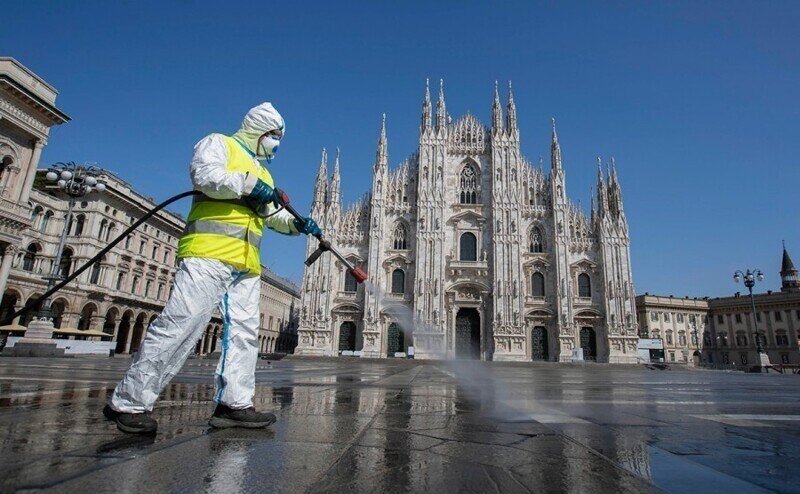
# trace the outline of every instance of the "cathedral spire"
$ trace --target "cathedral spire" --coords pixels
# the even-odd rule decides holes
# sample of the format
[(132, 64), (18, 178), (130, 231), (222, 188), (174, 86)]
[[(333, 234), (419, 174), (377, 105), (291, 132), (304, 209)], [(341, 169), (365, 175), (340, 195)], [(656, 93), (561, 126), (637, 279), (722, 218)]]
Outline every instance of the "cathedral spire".
[(429, 84), (429, 80), (427, 77), (426, 79), (425, 96), (423, 104), (422, 114), (421, 133), (425, 133), (427, 131), (431, 129), (432, 121), (432, 109)]
[(794, 265), (786, 249), (785, 240), (783, 243), (783, 248), (782, 267), (780, 272), (782, 283), (781, 292), (791, 292), (800, 291), (800, 275)]
[(437, 103), (436, 115), (437, 119), (437, 131), (445, 129), (447, 124), (447, 113), (446, 109), (444, 93), (443, 84), (443, 79), (440, 79), (440, 83), (439, 96)]
[(340, 165), (339, 161), (340, 155), (340, 151), (337, 146), (333, 175), (329, 186), (328, 199), (329, 204), (337, 210), (337, 211), (341, 209), (341, 186)]
[(556, 128), (556, 121), (554, 117), (551, 118), (552, 124), (552, 131), (551, 154), (551, 171), (560, 173), (562, 170), (562, 160), (560, 144), (559, 143)]
[(381, 129), (377, 148), (375, 168), (386, 168), (388, 165), (388, 147), (386, 129), (386, 114), (383, 112)]
[(492, 107), (492, 125), (494, 133), (498, 133), (502, 130), (503, 126), (502, 118), (502, 110), (498, 88), (498, 83), (496, 80), (495, 82), (494, 99)]
[[(516, 108), (513, 96), (512, 85), (510, 80), (509, 82), (509, 88), (507, 108), (506, 129), (508, 133), (513, 134), (517, 132), (517, 117)], [(560, 149), (559, 152), (560, 155)]]
[(323, 146), (321, 160), (319, 166), (315, 184), (314, 195), (312, 202), (312, 210), (316, 207), (324, 207), (327, 201), (328, 184), (327, 163), (327, 151)]
[(607, 195), (602, 168), (602, 161), (600, 155), (597, 158), (598, 173), (597, 171), (597, 183), (598, 215), (602, 218), (607, 211)]

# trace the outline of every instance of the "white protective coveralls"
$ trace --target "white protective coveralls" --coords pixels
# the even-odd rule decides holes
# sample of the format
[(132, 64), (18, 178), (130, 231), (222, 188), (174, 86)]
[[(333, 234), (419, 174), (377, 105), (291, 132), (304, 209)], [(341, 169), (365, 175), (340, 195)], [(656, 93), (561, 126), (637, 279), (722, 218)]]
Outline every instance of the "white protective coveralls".
[[(258, 341), (260, 286), (260, 274), (244, 271), (216, 259), (190, 257), (180, 260), (171, 295), (163, 311), (149, 326), (144, 340), (129, 369), (114, 391), (109, 405), (117, 412), (138, 413), (150, 411), (162, 390), (182, 367), (212, 316), (213, 309), (218, 306), (224, 322), (221, 344), (222, 352), (216, 371), (214, 401), (235, 409), (253, 407)], [(227, 171), (228, 151), (222, 136), (213, 134), (204, 138), (195, 147), (189, 171), (195, 188), (213, 199), (236, 199), (248, 195), (256, 184), (252, 176)], [(268, 131), (283, 128), (283, 119), (270, 103), (264, 103), (248, 111), (240, 129), (233, 137), (244, 143), (253, 155), (259, 137)], [(294, 218), (283, 209), (266, 220), (266, 227), (284, 234), (297, 234)], [(274, 207), (269, 205), (266, 211), (274, 213)]]

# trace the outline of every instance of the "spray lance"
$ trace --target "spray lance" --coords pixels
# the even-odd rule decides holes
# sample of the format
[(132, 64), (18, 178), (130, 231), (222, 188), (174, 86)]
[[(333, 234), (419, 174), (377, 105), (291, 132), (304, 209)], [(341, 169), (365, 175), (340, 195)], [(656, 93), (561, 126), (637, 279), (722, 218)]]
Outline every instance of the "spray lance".
[[(367, 273), (359, 267), (355, 267), (346, 259), (320, 234), (315, 236), (319, 242), (318, 248), (305, 260), (305, 266), (311, 266), (325, 251), (329, 251), (338, 259), (343, 263), (347, 270), (359, 284), (367, 280)], [(300, 222), (305, 223), (305, 219), (296, 211), (290, 203), (288, 195), (281, 189), (275, 188), (276, 203), (279, 208), (281, 207), (291, 214), (294, 218)]]

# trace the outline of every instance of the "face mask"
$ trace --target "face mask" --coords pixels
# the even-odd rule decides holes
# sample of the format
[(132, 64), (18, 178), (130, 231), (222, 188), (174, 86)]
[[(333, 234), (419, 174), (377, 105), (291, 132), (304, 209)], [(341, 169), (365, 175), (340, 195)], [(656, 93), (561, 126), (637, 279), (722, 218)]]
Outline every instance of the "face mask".
[(262, 160), (266, 159), (269, 163), (277, 152), (281, 140), (273, 136), (269, 135), (259, 140), (256, 156), (257, 159)]

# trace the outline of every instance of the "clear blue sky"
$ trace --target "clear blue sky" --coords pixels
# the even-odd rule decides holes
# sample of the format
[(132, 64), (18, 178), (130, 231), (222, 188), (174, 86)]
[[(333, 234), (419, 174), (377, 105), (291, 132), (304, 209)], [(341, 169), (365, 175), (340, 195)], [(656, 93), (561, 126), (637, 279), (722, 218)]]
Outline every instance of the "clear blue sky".
[[(763, 288), (777, 288), (782, 238), (800, 265), (800, 2), (484, 2), (321, 2), (40, 2), (4, 1), (0, 53), (15, 57), (60, 90), (58, 104), (74, 120), (54, 130), (41, 165), (61, 160), (94, 161), (118, 173), (145, 193), (159, 200), (188, 188), (187, 166), (193, 144), (210, 131), (233, 132), (247, 109), (264, 100), (272, 100), (288, 121), (286, 137), (271, 171), (304, 211), (308, 208), (321, 147), (341, 147), (344, 200), (351, 203), (368, 190), (381, 112), (387, 112), (391, 164), (395, 165), (415, 150), (425, 77), (445, 79), (448, 110), (455, 118), (469, 110), (488, 123), (494, 79), (513, 80), (524, 153), (533, 161), (548, 155), (550, 115), (557, 116), (570, 196), (588, 206), (597, 155), (616, 156), (632, 238), (634, 278), (638, 292), (697, 296), (730, 294), (738, 288), (730, 279), (735, 268), (759, 267), (769, 275)], [(299, 281), (302, 275), (304, 239), (267, 236), (263, 261), (278, 273)]]

